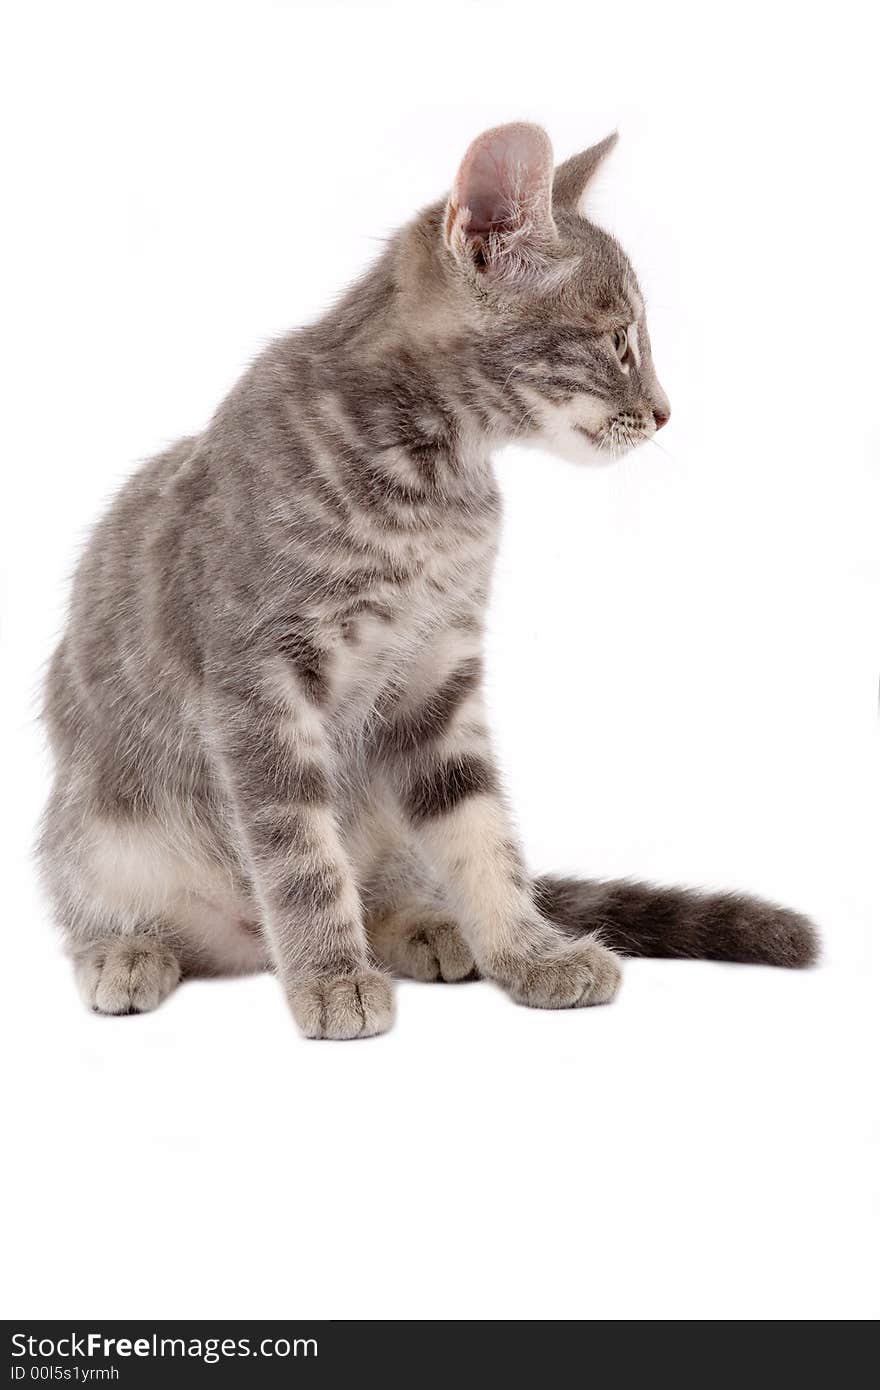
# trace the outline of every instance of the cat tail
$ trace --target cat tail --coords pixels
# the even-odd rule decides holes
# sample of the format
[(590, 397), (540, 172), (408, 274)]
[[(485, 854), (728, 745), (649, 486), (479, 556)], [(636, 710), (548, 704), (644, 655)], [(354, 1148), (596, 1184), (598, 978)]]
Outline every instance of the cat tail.
[(609, 949), (630, 957), (682, 957), (765, 964), (795, 968), (810, 966), (819, 956), (819, 939), (813, 924), (803, 915), (758, 898), (729, 892), (708, 892), (623, 881), (584, 880), (548, 875), (533, 881), (534, 900), (544, 915), (573, 936), (590, 931)]

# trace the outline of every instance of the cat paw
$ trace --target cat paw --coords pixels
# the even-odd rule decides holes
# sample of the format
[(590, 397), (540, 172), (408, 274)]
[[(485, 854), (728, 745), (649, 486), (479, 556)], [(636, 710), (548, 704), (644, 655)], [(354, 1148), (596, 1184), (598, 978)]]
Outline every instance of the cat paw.
[(551, 947), (499, 953), (487, 966), (485, 972), (502, 985), (517, 1002), (532, 1007), (551, 1009), (574, 1008), (609, 1003), (616, 995), (622, 976), (620, 960), (610, 951), (595, 941), (579, 941), (575, 943), (561, 941)]
[(173, 952), (154, 938), (143, 935), (121, 938), (107, 938), (76, 949), (74, 956), (74, 968), (78, 987), (85, 1004), (94, 1012), (110, 1015), (122, 1015), (142, 1013), (156, 1008), (175, 988), (181, 977), (180, 965)]
[(307, 1038), (346, 1040), (373, 1036), (388, 1031), (393, 1021), (393, 995), (391, 982), (379, 971), (365, 970), (357, 974), (307, 982), (293, 987), (288, 994), (296, 1023)]
[(424, 982), (457, 982), (475, 973), (475, 961), (472, 953), (456, 924), (444, 919), (431, 920), (423, 916), (415, 915), (404, 920), (397, 916), (388, 917), (371, 929), (370, 936), (371, 944), (378, 958), (397, 974)]

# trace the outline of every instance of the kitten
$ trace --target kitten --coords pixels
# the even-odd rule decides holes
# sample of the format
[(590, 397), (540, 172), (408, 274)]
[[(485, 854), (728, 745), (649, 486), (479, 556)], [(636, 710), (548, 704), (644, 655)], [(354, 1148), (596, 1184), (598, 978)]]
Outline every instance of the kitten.
[(481, 692), (482, 629), (501, 510), (489, 455), (507, 440), (531, 438), (586, 462), (612, 456), (652, 436), (669, 418), (669, 405), (656, 377), (638, 282), (618, 244), (578, 212), (585, 187), (616, 139), (612, 136), (554, 170), (549, 139), (540, 127), (516, 123), (483, 133), (468, 149), (448, 199), (426, 209), (395, 237), (379, 262), (321, 321), (270, 346), (243, 377), (201, 435), (184, 440), (134, 474), (94, 533), (76, 574), (68, 629), (50, 665), (45, 711), (58, 768), (38, 847), (43, 872), (87, 1004), (100, 1013), (140, 1012), (157, 1006), (183, 975), (274, 969), (301, 1030), (309, 1037), (350, 1038), (382, 1033), (393, 1021), (390, 971), (424, 980), (490, 976), (524, 1004), (556, 1009), (608, 1002), (617, 993), (621, 954), (696, 956), (802, 966), (815, 957), (815, 934), (806, 919), (754, 899), (627, 884), (530, 878), (500, 790)]

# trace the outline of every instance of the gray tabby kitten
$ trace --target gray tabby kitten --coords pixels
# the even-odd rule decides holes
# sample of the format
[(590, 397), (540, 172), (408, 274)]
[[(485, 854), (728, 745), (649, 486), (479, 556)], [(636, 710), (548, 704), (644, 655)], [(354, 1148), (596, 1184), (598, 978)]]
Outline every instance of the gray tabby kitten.
[(469, 147), (449, 198), (426, 209), (396, 236), (377, 265), (318, 323), (272, 344), (250, 368), (200, 435), (182, 441), (133, 475), (95, 531), (75, 577), (69, 625), (50, 668), (45, 710), (58, 769), (38, 848), (46, 885), (69, 944), (82, 997), (97, 1012), (119, 1014), (154, 1009), (184, 975), (273, 969), (306, 1036), (350, 1039), (384, 1032), (393, 1019), (391, 971), (423, 980), (458, 980), (478, 971), (533, 1007), (564, 1008), (609, 1002), (620, 984), (619, 952), (805, 965), (815, 957), (815, 934), (805, 918), (754, 899), (626, 884), (530, 878), (499, 787), (481, 691), (482, 630), (501, 510), (489, 455), (508, 440), (529, 438), (586, 462), (615, 455), (648, 438), (668, 420), (669, 404), (655, 376), (639, 285), (620, 246), (578, 212), (583, 191), (615, 136), (553, 168), (550, 140), (539, 127), (517, 123), (486, 132)]

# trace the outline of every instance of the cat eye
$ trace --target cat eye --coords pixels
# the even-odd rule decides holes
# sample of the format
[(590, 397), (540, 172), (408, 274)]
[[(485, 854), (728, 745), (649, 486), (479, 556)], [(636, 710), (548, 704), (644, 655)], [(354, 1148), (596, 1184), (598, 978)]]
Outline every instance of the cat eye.
[(628, 338), (626, 330), (622, 328), (614, 329), (612, 337), (614, 347), (616, 354), (621, 361), (625, 359), (628, 349)]

